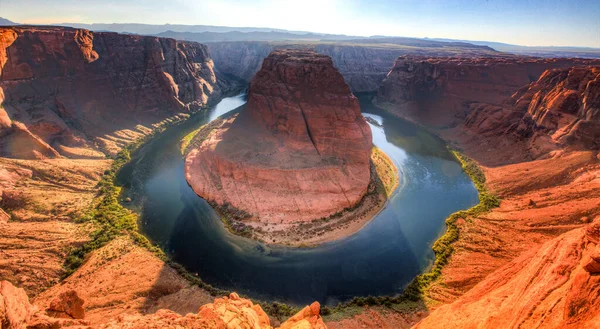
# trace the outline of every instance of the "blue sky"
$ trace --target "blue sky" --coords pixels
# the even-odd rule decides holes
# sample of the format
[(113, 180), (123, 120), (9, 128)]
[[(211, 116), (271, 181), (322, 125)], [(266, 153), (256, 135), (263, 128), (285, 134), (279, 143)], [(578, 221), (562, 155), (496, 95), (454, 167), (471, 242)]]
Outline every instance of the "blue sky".
[(538, 46), (543, 45), (600, 47), (600, 0), (396, 0), (306, 0), (298, 1), (276, 0), (162, 0), (0, 0), (0, 16), (22, 23), (36, 23), (45, 24), (63, 22), (98, 23), (129, 22), (155, 24), (187, 24), (268, 27), (296, 30), (353, 35), (387, 35), (496, 41), (524, 45)]

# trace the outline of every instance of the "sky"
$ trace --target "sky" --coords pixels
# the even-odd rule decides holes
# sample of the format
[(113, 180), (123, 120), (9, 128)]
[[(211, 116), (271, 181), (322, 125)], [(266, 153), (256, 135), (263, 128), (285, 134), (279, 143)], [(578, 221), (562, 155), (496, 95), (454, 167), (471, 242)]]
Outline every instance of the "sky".
[(528, 46), (580, 46), (600, 48), (600, 0), (382, 0), (303, 0), (299, 1), (277, 0), (68, 0), (0, 0), (0, 16), (16, 22), (32, 24), (70, 23), (129, 23), (211, 25), (246, 27), (265, 27), (314, 32), (363, 36), (377, 35), (495, 41)]

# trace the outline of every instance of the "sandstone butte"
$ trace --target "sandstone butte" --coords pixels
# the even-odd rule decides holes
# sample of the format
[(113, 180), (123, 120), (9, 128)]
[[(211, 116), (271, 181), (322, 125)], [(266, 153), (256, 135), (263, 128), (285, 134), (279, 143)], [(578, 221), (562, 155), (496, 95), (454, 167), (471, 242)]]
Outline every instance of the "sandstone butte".
[(114, 155), (120, 147), (149, 132), (153, 125), (167, 119), (197, 110), (221, 93), (221, 87), (213, 70), (213, 63), (205, 46), (194, 42), (182, 42), (172, 39), (112, 33), (92, 32), (82, 29), (51, 27), (0, 27), (0, 156), (26, 159), (67, 157), (84, 158), (104, 158), (104, 152)]
[[(0, 320), (1, 328), (12, 329), (28, 328), (32, 329), (85, 328), (128, 328), (132, 329), (159, 328), (239, 329), (273, 329), (270, 323), (270, 319), (260, 306), (233, 293), (227, 297), (217, 298), (212, 303), (201, 306), (196, 313), (189, 313), (184, 316), (169, 310), (161, 309), (152, 314), (124, 314), (114, 319), (106, 319), (101, 323), (90, 324), (85, 318), (84, 302), (74, 290), (65, 290), (50, 303), (49, 307), (45, 310), (36, 305), (32, 305), (23, 289), (17, 288), (7, 281), (0, 281)], [(276, 328), (283, 329), (327, 329), (320, 316), (320, 304), (316, 302), (304, 308), (295, 315)]]
[(358, 101), (353, 95), (329, 57), (305, 50), (278, 50), (271, 53), (264, 61), (262, 68), (250, 82), (247, 106), (237, 117), (228, 120), (221, 126), (199, 141), (199, 145), (189, 152), (185, 161), (186, 179), (197, 194), (222, 206), (226, 205), (245, 212), (260, 222), (273, 223), (308, 221), (327, 217), (357, 204), (366, 193), (370, 180), (370, 156), (372, 145), (370, 128), (361, 113)]

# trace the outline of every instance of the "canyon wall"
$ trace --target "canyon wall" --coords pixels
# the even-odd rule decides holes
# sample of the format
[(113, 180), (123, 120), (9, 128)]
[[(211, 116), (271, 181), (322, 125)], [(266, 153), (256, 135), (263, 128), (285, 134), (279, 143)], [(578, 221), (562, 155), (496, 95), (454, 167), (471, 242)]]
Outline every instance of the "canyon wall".
[(378, 90), (381, 82), (393, 66), (396, 59), (400, 56), (408, 54), (434, 56), (452, 56), (460, 52), (463, 57), (482, 56), (502, 56), (503, 54), (495, 52), (487, 47), (476, 47), (466, 44), (462, 47), (455, 45), (451, 47), (445, 47), (446, 43), (438, 42), (431, 44), (406, 46), (402, 44), (394, 44), (392, 39), (386, 40), (387, 44), (382, 42), (378, 43), (369, 39), (373, 44), (358, 42), (321, 43), (265, 42), (252, 41), (244, 42), (216, 42), (207, 44), (214, 60), (216, 69), (221, 73), (247, 81), (250, 81), (253, 76), (261, 67), (263, 59), (274, 49), (293, 48), (308, 48), (313, 49), (318, 53), (331, 57), (335, 66), (342, 75), (353, 92), (373, 92)]
[[(492, 68), (486, 66), (472, 69), (470, 63), (449, 67), (436, 66), (427, 61), (402, 63), (403, 70), (394, 76), (396, 93), (379, 95), (396, 101), (390, 109), (397, 115), (408, 117), (433, 129), (484, 167), (487, 188), (501, 199), (500, 208), (458, 220), (460, 240), (453, 244), (454, 251), (448, 264), (443, 268), (441, 280), (428, 288), (428, 297), (448, 304), (436, 309), (415, 328), (497, 328), (585, 328), (597, 326), (600, 283), (597, 279), (600, 218), (600, 161), (599, 72), (598, 62), (575, 60), (566, 68), (551, 68), (544, 71), (537, 80), (517, 89), (504, 99), (493, 91), (504, 78), (502, 72), (511, 73), (512, 80), (523, 76), (523, 70), (506, 70), (495, 73), (494, 78), (475, 79)], [(418, 104), (430, 106), (426, 116), (419, 116), (421, 108), (405, 105), (419, 96), (425, 98), (438, 96), (433, 103)], [(470, 91), (463, 85), (473, 78), (482, 84)], [(448, 116), (453, 106), (460, 107), (464, 114)], [(415, 78), (422, 82), (402, 92), (400, 86), (411, 86)], [(431, 121), (440, 115), (444, 120), (436, 127)], [(553, 60), (545, 63), (556, 67), (565, 63)], [(497, 81), (488, 86), (480, 81)], [(538, 60), (530, 68), (538, 69)]]
[(396, 60), (393, 68), (382, 83), (374, 102), (379, 106), (407, 119), (429, 126), (444, 127), (454, 126), (463, 121), (471, 111), (470, 104), (477, 103), (500, 104), (523, 86), (537, 80), (545, 70), (555, 68), (565, 68), (600, 63), (600, 61), (576, 59), (497, 58), (488, 57), (476, 58), (435, 58), (415, 56), (402, 56)]
[(215, 69), (222, 74), (227, 76), (234, 77), (249, 82), (256, 73), (260, 70), (263, 61), (269, 54), (273, 50), (277, 48), (281, 48), (286, 46), (279, 46), (273, 43), (263, 42), (228, 42), (208, 43), (207, 45), (215, 64)]
[(499, 106), (479, 103), (471, 104), (470, 113), (465, 122), (465, 129), (474, 135), (497, 139), (506, 139), (525, 143), (528, 153), (535, 157), (560, 149), (600, 149), (600, 66), (548, 70), (536, 81), (523, 87)]
[(106, 151), (112, 143), (122, 144), (138, 125), (149, 127), (167, 118), (199, 109), (213, 97), (218, 96), (221, 90), (206, 46), (191, 42), (181, 42), (171, 39), (111, 33), (93, 33), (87, 30), (55, 27), (5, 27), (0, 29), (0, 133), (3, 137), (0, 147), (0, 155), (23, 158), (56, 157), (60, 155), (76, 157), (103, 157), (102, 153), (88, 150)]
[(358, 100), (353, 95), (329, 57), (311, 51), (293, 50), (276, 50), (265, 59), (261, 70), (255, 76), (250, 84), (247, 107), (235, 119), (230, 119), (207, 136), (202, 136), (186, 158), (186, 178), (197, 194), (220, 205), (230, 205), (247, 213), (256, 220), (276, 223), (285, 222), (308, 221), (329, 216), (357, 204), (366, 193), (370, 180), (371, 131), (360, 111)]

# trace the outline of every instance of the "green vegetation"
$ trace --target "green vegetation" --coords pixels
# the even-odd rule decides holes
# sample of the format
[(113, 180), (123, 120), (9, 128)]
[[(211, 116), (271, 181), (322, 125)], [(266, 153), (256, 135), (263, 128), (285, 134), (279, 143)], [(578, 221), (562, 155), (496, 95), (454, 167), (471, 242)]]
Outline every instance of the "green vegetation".
[(180, 142), (180, 149), (183, 156), (187, 155), (192, 149), (200, 147), (200, 146), (213, 130), (221, 127), (226, 121), (228, 119), (237, 115), (236, 111), (232, 111), (213, 121), (202, 126), (183, 137)]
[(392, 160), (382, 151), (378, 148), (374, 146), (372, 149), (371, 160), (375, 166), (375, 170), (379, 178), (382, 183), (385, 190), (386, 196), (389, 198), (393, 192), (399, 185), (399, 177), (398, 168), (394, 164)]
[(197, 129), (188, 134), (182, 138), (180, 145), (180, 148), (183, 155), (185, 153), (185, 151), (194, 138), (200, 131), (203, 128), (201, 127)]
[(419, 275), (405, 290), (404, 295), (411, 300), (415, 300), (420, 299), (429, 285), (440, 277), (443, 266), (449, 262), (450, 257), (454, 250), (452, 244), (458, 240), (459, 236), (459, 229), (455, 222), (459, 219), (466, 219), (471, 216), (477, 216), (494, 208), (499, 207), (500, 203), (499, 199), (488, 191), (485, 185), (485, 175), (481, 170), (475, 161), (462, 154), (454, 150), (450, 150), (461, 164), (464, 171), (471, 179), (474, 183), (479, 195), (479, 203), (473, 207), (467, 210), (462, 210), (454, 213), (446, 220), (447, 230), (445, 234), (435, 242), (432, 248), (435, 252), (436, 258), (430, 272)]
[(294, 307), (290, 306), (286, 304), (277, 302), (270, 303), (262, 302), (257, 302), (266, 313), (277, 318), (280, 322), (281, 320), (286, 319), (296, 314), (301, 309)]

